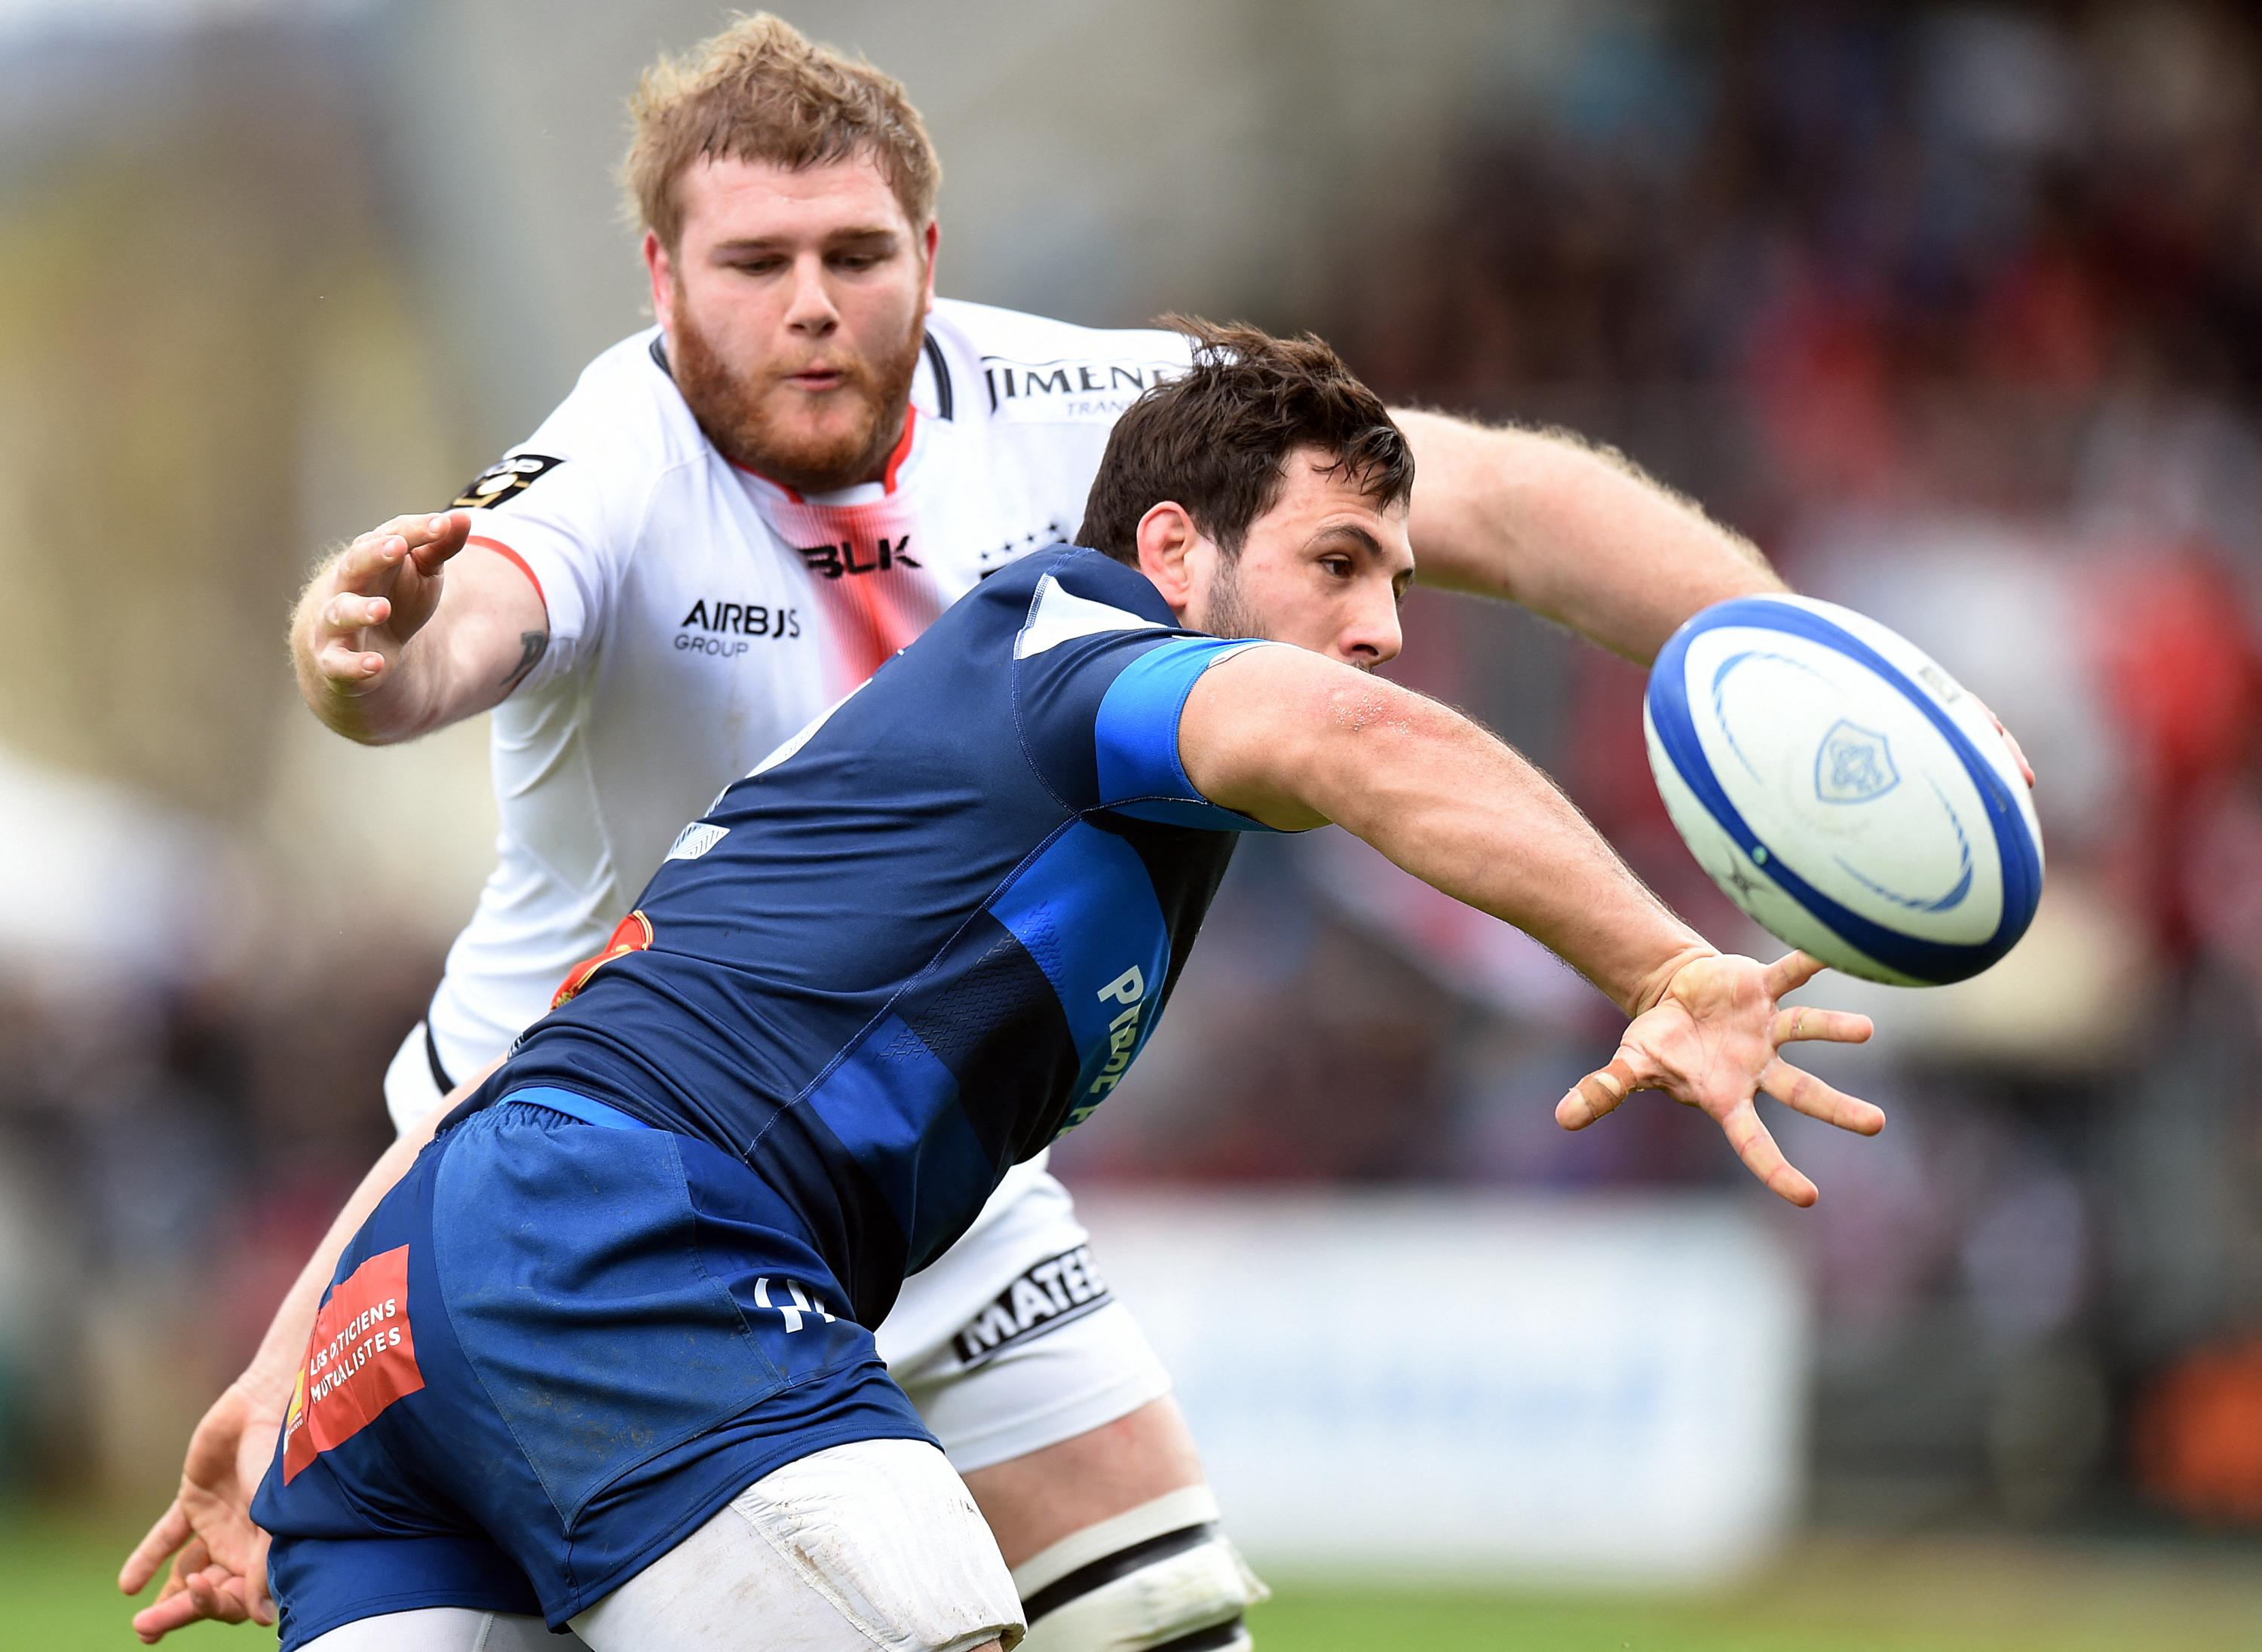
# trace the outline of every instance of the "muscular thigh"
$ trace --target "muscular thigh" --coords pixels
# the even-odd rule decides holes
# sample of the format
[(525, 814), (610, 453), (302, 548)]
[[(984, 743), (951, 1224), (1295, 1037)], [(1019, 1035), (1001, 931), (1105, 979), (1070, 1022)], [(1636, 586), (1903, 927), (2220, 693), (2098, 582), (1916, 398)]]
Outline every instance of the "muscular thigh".
[(1174, 1401), (1164, 1396), (1110, 1423), (1022, 1456), (965, 1473), (963, 1476), (1010, 1567), (1017, 1567), (1063, 1539), (1180, 1490), (1202, 1483), (1202, 1472), (1192, 1439)]
[(1111, 1294), (1064, 1188), (1041, 1172), (1005, 1189), (981, 1224), (933, 1266), (908, 1281), (897, 1309), (878, 1333), (890, 1367), (962, 1474), (1012, 1572), (1031, 1628), (1022, 1652), (1136, 1652), (1189, 1642), (1222, 1650), (1248, 1645), (1241, 1613), (1265, 1594), (1222, 1532), (1188, 1430), (1169, 1392), (1169, 1377), (1132, 1316)]
[(925, 1442), (881, 1439), (832, 1447), (775, 1469), (601, 1602), (573, 1618), (573, 1627), (595, 1652), (972, 1652), (1019, 1634), (1023, 1623), (1011, 1580), (962, 1482), (940, 1454)]

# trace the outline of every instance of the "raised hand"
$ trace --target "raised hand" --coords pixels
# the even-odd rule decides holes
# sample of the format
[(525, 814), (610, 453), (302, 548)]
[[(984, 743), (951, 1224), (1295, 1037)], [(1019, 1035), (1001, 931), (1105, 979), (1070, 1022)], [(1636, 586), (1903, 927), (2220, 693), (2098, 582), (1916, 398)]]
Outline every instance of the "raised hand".
[(1862, 1014), (1787, 1006), (1779, 1001), (1826, 967), (1810, 955), (1795, 951), (1769, 966), (1738, 956), (1709, 955), (1687, 963), (1668, 982), (1657, 1002), (1630, 1022), (1610, 1064), (1581, 1079), (1557, 1105), (1556, 1119), (1565, 1129), (1578, 1130), (1616, 1108), (1633, 1090), (1655, 1089), (1718, 1122), (1746, 1166), (1776, 1193), (1796, 1206), (1812, 1206), (1819, 1197), (1815, 1184), (1789, 1164), (1755, 1109), (1761, 1092), (1800, 1112), (1862, 1135), (1874, 1135), (1884, 1128), (1884, 1112), (1805, 1073), (1776, 1053), (1782, 1044), (1805, 1040), (1860, 1043), (1872, 1035), (1872, 1022)]
[(133, 1628), (146, 1644), (198, 1620), (272, 1624), (276, 1618), (267, 1579), (268, 1534), (251, 1520), (250, 1502), (273, 1457), (282, 1418), (277, 1409), (239, 1382), (230, 1386), (207, 1412), (191, 1437), (179, 1490), (172, 1504), (125, 1562), (119, 1577), (120, 1590), (137, 1596), (171, 1556), (173, 1569), (157, 1599), (133, 1616)]
[(354, 540), (320, 579), (328, 588), (311, 592), (311, 660), (322, 688), (332, 694), (354, 697), (378, 686), (396, 663), (406, 643), (427, 623), (439, 602), (445, 563), (465, 547), (471, 529), (468, 512), (456, 511), (435, 515), (399, 516)]

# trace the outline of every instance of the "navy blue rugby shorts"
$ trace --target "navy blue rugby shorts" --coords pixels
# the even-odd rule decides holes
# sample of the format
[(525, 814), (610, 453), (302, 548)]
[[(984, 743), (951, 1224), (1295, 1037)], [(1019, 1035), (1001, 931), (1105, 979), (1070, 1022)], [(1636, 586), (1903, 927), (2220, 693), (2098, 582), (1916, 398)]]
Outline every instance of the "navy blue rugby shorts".
[(802, 1456), (855, 1439), (932, 1438), (879, 1359), (870, 1331), (845, 1317), (845, 1296), (782, 1201), (745, 1165), (702, 1141), (649, 1127), (586, 1097), (524, 1089), (453, 1124), (429, 1145), (343, 1252), (320, 1316), (254, 1516), (275, 1537), (269, 1566), (286, 1652), (347, 1621), (437, 1605), (544, 1616), (557, 1629), (685, 1538), (753, 1481)]

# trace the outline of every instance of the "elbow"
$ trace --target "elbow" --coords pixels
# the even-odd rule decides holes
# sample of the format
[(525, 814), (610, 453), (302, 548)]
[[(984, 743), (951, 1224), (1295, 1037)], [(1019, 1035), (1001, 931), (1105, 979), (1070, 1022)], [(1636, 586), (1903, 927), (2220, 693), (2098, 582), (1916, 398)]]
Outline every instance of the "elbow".
[(1443, 749), (1469, 724), (1447, 706), (1400, 686), (1364, 675), (1328, 686), (1316, 720), (1323, 733), (1315, 764), (1315, 798), (1329, 818), (1353, 828), (1380, 808), (1387, 811), (1420, 787)]
[(1363, 673), (1352, 673), (1349, 681), (1330, 682), (1324, 691), (1320, 720), (1329, 733), (1331, 744), (1368, 753), (1412, 741), (1416, 743), (1437, 735), (1444, 725), (1459, 720), (1457, 714), (1429, 697)]

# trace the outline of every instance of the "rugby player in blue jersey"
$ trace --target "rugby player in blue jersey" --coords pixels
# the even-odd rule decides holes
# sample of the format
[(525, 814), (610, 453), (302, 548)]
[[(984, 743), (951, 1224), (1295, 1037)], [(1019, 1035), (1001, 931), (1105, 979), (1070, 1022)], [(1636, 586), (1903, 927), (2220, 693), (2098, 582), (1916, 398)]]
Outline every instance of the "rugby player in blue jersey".
[(1145, 394), (1114, 428), (1080, 538), (998, 574), (688, 826), (609, 948), (413, 1160), (407, 1142), (364, 1184), (255, 1515), (269, 1529), (285, 1651), (440, 1647), (455, 1614), (538, 1612), (595, 1648), (976, 1648), (1017, 1641), (1023, 1611), (981, 1516), (875, 1351), (872, 1335), (905, 1277), (948, 1247), (1008, 1168), (1101, 1108), (1155, 1028), (1240, 832), (1342, 824), (1432, 884), (1537, 936), (1629, 1015), (1616, 1056), (1558, 1103), (1574, 1129), (1650, 1087), (1713, 1115), (1752, 1171), (1793, 1203), (1815, 1198), (1757, 1117), (1758, 1093), (1862, 1134), (1883, 1115), (1783, 1061), (1783, 1042), (1867, 1038), (1864, 1017), (1781, 1004), (1820, 966), (1797, 953), (1771, 965), (1717, 953), (1646, 891), (1546, 779), (1475, 724), (1368, 673), (1398, 652), (1413, 460), (1386, 410), (1322, 344), (1186, 324), (1199, 342), (1193, 371)]

